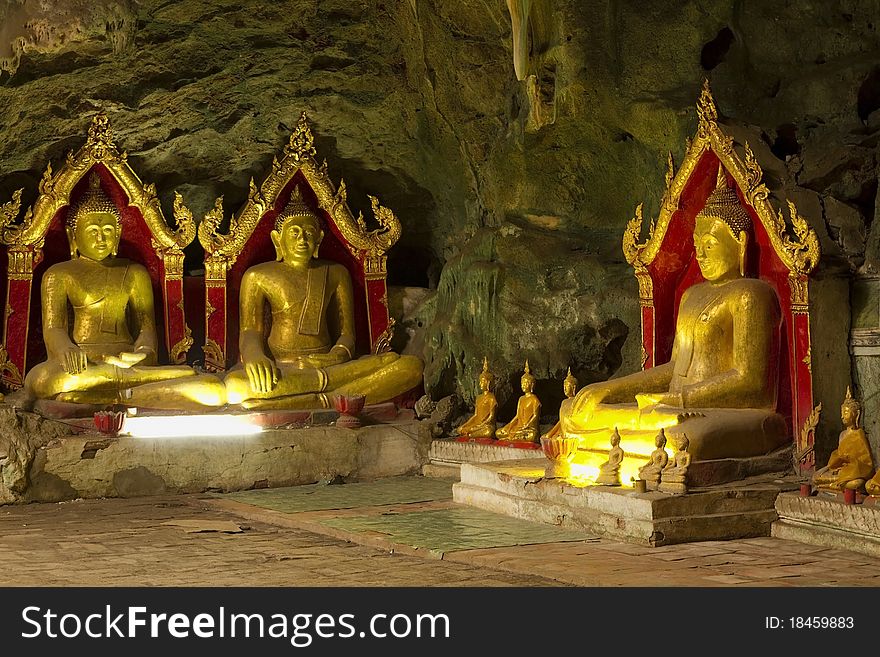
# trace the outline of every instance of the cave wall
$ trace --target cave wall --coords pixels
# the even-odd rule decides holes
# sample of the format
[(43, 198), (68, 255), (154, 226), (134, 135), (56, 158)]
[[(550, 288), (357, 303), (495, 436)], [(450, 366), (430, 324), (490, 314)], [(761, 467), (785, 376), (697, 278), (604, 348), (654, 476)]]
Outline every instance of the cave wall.
[[(222, 195), (229, 210), (244, 202), (249, 178), (263, 176), (302, 110), (310, 115), (319, 153), (335, 179), (345, 178), (352, 207), (370, 216), (366, 193), (375, 193), (400, 216), (405, 233), (389, 257), (391, 297), (401, 318), (397, 346), (425, 357), (427, 390), (436, 397), (456, 391), (472, 399), (483, 354), (498, 374), (502, 416), (511, 413), (523, 360), (529, 359), (547, 415), (554, 415), (569, 364), (582, 384), (635, 370), (639, 362), (638, 289), (619, 248), (623, 229), (639, 201), (652, 216), (662, 194), (667, 153), (679, 161), (696, 123), (694, 107), (703, 78), (709, 78), (725, 131), (753, 146), (776, 204), (790, 197), (820, 236), (824, 257), (812, 284), (815, 392), (824, 409), (818, 435), (819, 459), (826, 457), (840, 428), (837, 412), (846, 384), (854, 380), (866, 402), (866, 420), (875, 449), (880, 425), (876, 356), (849, 354), (851, 280), (876, 274), (880, 225), (874, 222), (880, 118), (880, 2), (839, 1), (823, 3), (668, 0), (646, 3), (586, 0), (319, 0), (157, 0), (57, 3), (5, 0), (0, 5), (0, 107), (5, 108), (0, 147), (0, 201), (24, 186), (26, 203), (32, 203), (44, 165), (81, 144), (93, 113), (107, 111), (120, 144), (143, 179), (156, 184), (167, 217), (174, 191), (180, 191), (198, 218)], [(185, 265), (198, 270), (201, 253), (192, 246)]]

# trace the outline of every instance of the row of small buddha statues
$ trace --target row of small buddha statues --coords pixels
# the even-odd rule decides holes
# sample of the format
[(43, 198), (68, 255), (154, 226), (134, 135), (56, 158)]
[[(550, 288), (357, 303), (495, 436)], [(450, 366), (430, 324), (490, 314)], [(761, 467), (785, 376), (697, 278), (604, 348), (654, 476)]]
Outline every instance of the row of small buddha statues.
[[(96, 404), (122, 403), (131, 406), (186, 410), (213, 409), (228, 405), (249, 409), (329, 407), (328, 394), (365, 394), (367, 403), (376, 403), (395, 398), (421, 384), (422, 364), (417, 358), (390, 353), (354, 357), (355, 337), (352, 283), (347, 270), (340, 264), (318, 259), (318, 249), (324, 235), (318, 215), (304, 202), (297, 187), (283, 211), (278, 214), (271, 236), (278, 258), (247, 269), (241, 282), (239, 348), (242, 361), (223, 378), (210, 374), (199, 374), (188, 366), (164, 366), (157, 363), (158, 344), (151, 277), (143, 265), (117, 256), (122, 226), (120, 211), (102, 189), (100, 178), (92, 173), (88, 189), (67, 213), (66, 228), (72, 259), (50, 266), (41, 279), (42, 325), (48, 359), (28, 371), (23, 392), (25, 398)], [(264, 327), (264, 305), (271, 311), (271, 327)]]
[[(495, 375), (489, 370), (488, 359), (484, 357), (482, 370), (478, 378), (480, 393), (475, 400), (474, 414), (453, 430), (453, 435), (465, 438), (478, 439), (491, 439), (503, 441), (537, 443), (539, 439), (541, 407), (541, 403), (534, 390), (536, 380), (530, 369), (528, 361), (525, 362), (521, 383), (522, 396), (518, 399), (516, 413), (513, 419), (502, 427), (497, 427), (496, 413), (498, 404), (494, 392)], [(570, 368), (562, 385), (567, 398), (574, 396), (577, 386), (577, 380), (572, 374)], [(546, 435), (559, 433), (558, 424)]]

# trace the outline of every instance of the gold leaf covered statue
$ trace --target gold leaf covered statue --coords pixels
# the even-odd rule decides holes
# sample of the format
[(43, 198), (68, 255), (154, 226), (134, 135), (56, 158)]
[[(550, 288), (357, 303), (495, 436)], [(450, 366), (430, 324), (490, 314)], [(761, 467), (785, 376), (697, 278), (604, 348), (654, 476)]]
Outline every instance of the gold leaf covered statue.
[[(276, 261), (262, 263), (247, 269), (242, 280), (240, 298), (240, 345), (241, 364), (224, 378), (229, 402), (247, 408), (313, 408), (330, 406), (329, 394), (365, 394), (367, 405), (387, 401), (416, 387), (421, 382), (422, 364), (416, 357), (388, 353), (354, 358), (355, 338), (355, 321), (351, 278), (343, 265), (316, 258), (324, 235), (318, 215), (305, 203), (297, 186), (283, 211), (278, 215), (271, 236), (277, 255)], [(271, 328), (264, 325), (264, 305), (271, 311)]]
[(497, 430), (496, 434), (497, 440), (508, 441), (539, 442), (539, 427), (541, 404), (539, 399), (533, 392), (536, 378), (531, 374), (528, 360), (526, 360), (523, 375), (521, 379), (521, 389), (524, 394), (518, 399), (516, 416), (505, 426)]
[(656, 448), (652, 453), (649, 462), (639, 469), (639, 477), (646, 481), (646, 485), (649, 490), (654, 490), (658, 487), (661, 477), (661, 473), (668, 464), (669, 458), (665, 448), (667, 441), (665, 434), (665, 430), (661, 428), (655, 439), (655, 444)]
[(880, 469), (872, 478), (866, 482), (865, 487), (867, 493), (872, 496), (876, 497), (880, 497)]
[(616, 427), (610, 439), (611, 448), (608, 454), (608, 460), (600, 466), (600, 470), (595, 482), (600, 485), (621, 486), (620, 472), (620, 468), (625, 455), (623, 450), (620, 446), (621, 437)]
[(688, 436), (683, 434), (677, 439), (677, 451), (675, 452), (674, 459), (661, 471), (661, 481), (658, 488), (660, 491), (679, 494), (683, 494), (687, 492), (687, 472), (691, 462), (691, 456), (688, 451), (689, 447), (689, 441)]
[(496, 431), (496, 417), (497, 401), (492, 389), (494, 385), (494, 374), (489, 370), (488, 361), (484, 356), (482, 370), (479, 376), (479, 385), (481, 392), (476, 398), (474, 414), (454, 431), (454, 435), (470, 438), (483, 438), (494, 439)]
[(832, 490), (854, 489), (860, 490), (873, 473), (873, 462), (866, 434), (860, 426), (861, 406), (857, 400), (852, 397), (851, 390), (848, 385), (845, 398), (841, 406), (841, 419), (845, 427), (839, 436), (838, 447), (832, 453), (826, 466), (816, 471), (813, 476), (813, 484), (820, 488)]
[[(578, 381), (573, 375), (569, 366), (567, 375), (563, 381), (563, 389), (566, 399), (570, 399), (574, 397), (577, 391), (577, 387)], [(543, 439), (551, 439), (555, 438), (561, 434), (561, 421), (558, 421), (551, 429), (542, 436)]]
[(785, 418), (776, 413), (779, 360), (780, 303), (774, 290), (766, 281), (744, 277), (751, 220), (720, 168), (715, 190), (697, 215), (693, 234), (696, 260), (705, 281), (688, 287), (680, 301), (670, 362), (633, 374), (584, 387), (573, 400), (564, 401), (560, 413), (564, 435), (580, 438), (582, 448), (596, 448), (603, 443), (609, 427), (620, 426), (628, 453), (647, 455), (653, 432), (687, 421), (692, 457), (701, 460), (766, 454), (788, 441)]
[[(42, 276), (41, 301), (43, 336), (47, 351), (47, 360), (31, 369), (25, 378), (25, 391), (30, 397), (96, 404), (123, 403), (132, 406), (187, 410), (222, 406), (225, 402), (225, 389), (220, 379), (211, 375), (196, 376), (192, 368), (185, 366), (157, 366), (157, 340), (152, 283), (145, 266), (116, 256), (121, 234), (121, 217), (118, 208), (102, 189), (99, 175), (91, 173), (88, 189), (68, 212), (66, 230), (71, 250), (71, 260), (51, 265)], [(69, 324), (68, 315), (71, 308), (73, 322)]]

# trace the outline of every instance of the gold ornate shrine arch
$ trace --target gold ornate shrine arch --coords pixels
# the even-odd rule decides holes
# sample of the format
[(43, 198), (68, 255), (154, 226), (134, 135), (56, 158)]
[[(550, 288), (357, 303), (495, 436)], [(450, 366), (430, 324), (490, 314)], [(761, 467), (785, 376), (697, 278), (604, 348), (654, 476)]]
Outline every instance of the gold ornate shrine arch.
[[(380, 205), (374, 196), (369, 197), (379, 228), (370, 230), (361, 214), (355, 217), (348, 206), (344, 180), (336, 189), (328, 174), (326, 161), (318, 165), (312, 132), (304, 112), (283, 150), (281, 160), (275, 157), (268, 175), (259, 187), (251, 179), (247, 201), (231, 219), (228, 232), (219, 232), (224, 215), (221, 196), (199, 226), (198, 238), (205, 250), (205, 306), (206, 338), (204, 348), (206, 368), (212, 371), (222, 371), (238, 362), (239, 293), (242, 276), (249, 266), (276, 257), (269, 237), (276, 215), (286, 206), (294, 187), (298, 187), (304, 199), (320, 215), (325, 235), (320, 247), (320, 257), (343, 263), (351, 275), (355, 296), (356, 331), (359, 352), (378, 353), (389, 350), (393, 323), (388, 314), (386, 272), (386, 252), (401, 236), (401, 225), (392, 211)], [(183, 219), (191, 215), (180, 202), (175, 207), (175, 215)]]
[(166, 355), (171, 363), (183, 363), (192, 344), (191, 332), (185, 321), (183, 297), (183, 249), (195, 239), (196, 227), (191, 217), (182, 216), (175, 231), (169, 227), (162, 213), (154, 185), (143, 183), (129, 165), (126, 152), (120, 152), (115, 144), (107, 115), (99, 113), (92, 120), (85, 144), (75, 153), (70, 152), (57, 172), (48, 164), (39, 186), (39, 194), (33, 206), (27, 209), (21, 223), (14, 223), (20, 209), (21, 189), (0, 210), (0, 238), (7, 248), (8, 272), (2, 353), (2, 382), (11, 389), (22, 387), (26, 370), (44, 358), (38, 286), (33, 284), (50, 265), (70, 257), (70, 250), (64, 229), (66, 214), (71, 204), (83, 191), (91, 172), (97, 173), (106, 194), (116, 203), (122, 217), (122, 234), (118, 254), (144, 264), (152, 278), (155, 297), (163, 301), (156, 304), (157, 326), (164, 327), (164, 344), (160, 345), (160, 358)]
[(670, 359), (679, 299), (687, 287), (702, 280), (695, 258), (692, 239), (694, 219), (714, 187), (720, 166), (734, 185), (742, 203), (751, 216), (755, 234), (750, 241), (747, 274), (768, 281), (776, 290), (783, 310), (784, 326), (779, 373), (787, 371), (789, 376), (781, 375), (778, 411), (790, 420), (790, 430), (805, 469), (812, 468), (812, 448), (815, 417), (813, 404), (809, 315), (809, 275), (820, 259), (819, 239), (791, 201), (786, 201), (792, 233), (788, 228), (785, 215), (770, 204), (768, 187), (762, 182), (763, 173), (749, 145), (743, 144), (741, 157), (734, 146), (734, 142), (719, 126), (716, 106), (706, 81), (697, 105), (698, 125), (696, 135), (687, 142), (686, 153), (677, 172), (670, 154), (664, 193), (658, 217), (650, 223), (646, 241), (640, 242), (643, 227), (642, 204), (638, 207), (623, 236), (623, 253), (633, 267), (639, 286), (641, 313), (643, 367), (647, 369)]

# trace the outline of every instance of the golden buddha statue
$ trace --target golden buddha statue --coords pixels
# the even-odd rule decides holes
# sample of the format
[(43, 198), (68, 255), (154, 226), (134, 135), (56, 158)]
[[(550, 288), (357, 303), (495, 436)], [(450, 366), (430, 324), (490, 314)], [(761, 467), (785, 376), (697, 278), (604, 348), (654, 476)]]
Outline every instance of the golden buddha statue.
[[(122, 403), (131, 406), (186, 410), (220, 407), (225, 403), (225, 389), (219, 378), (211, 375), (197, 376), (190, 366), (157, 366), (157, 344), (152, 283), (145, 266), (116, 256), (121, 234), (121, 216), (116, 206), (101, 189), (99, 176), (93, 172), (89, 179), (89, 188), (68, 212), (66, 230), (71, 250), (71, 260), (51, 265), (42, 277), (41, 300), (43, 335), (47, 351), (47, 360), (31, 369), (25, 378), (25, 391), (32, 398), (95, 404)], [(69, 311), (72, 306), (73, 324), (69, 327)]]
[(620, 446), (621, 437), (616, 426), (610, 438), (611, 449), (608, 454), (608, 460), (599, 467), (599, 473), (596, 478), (596, 483), (602, 485), (621, 486), (620, 470), (625, 454), (623, 450)]
[(494, 385), (494, 374), (489, 371), (488, 360), (484, 357), (482, 370), (479, 376), (479, 385), (481, 392), (476, 398), (474, 414), (454, 431), (454, 435), (470, 438), (494, 439), (496, 432), (496, 417), (497, 401), (492, 389)]
[[(578, 381), (573, 375), (569, 366), (567, 375), (563, 381), (563, 391), (566, 399), (570, 399), (574, 397), (577, 391), (577, 387)], [(561, 421), (558, 421), (551, 429), (541, 436), (541, 438), (550, 439), (557, 437), (561, 434)]]
[(639, 469), (639, 477), (646, 481), (646, 485), (649, 490), (655, 490), (660, 482), (662, 470), (668, 465), (669, 457), (665, 447), (667, 442), (665, 431), (662, 427), (655, 438), (655, 444), (656, 448), (651, 454), (650, 461)]
[[(323, 235), (318, 215), (303, 201), (299, 188), (295, 188), (286, 207), (277, 217), (271, 236), (277, 255), (277, 260), (259, 264), (248, 269), (242, 279), (240, 294), (240, 364), (225, 377), (228, 402), (247, 408), (330, 408), (329, 394), (365, 394), (367, 405), (387, 401), (414, 388), (421, 382), (423, 364), (415, 357), (389, 353), (353, 358), (355, 343), (355, 323), (352, 285), (349, 273), (343, 265), (316, 258)], [(264, 325), (264, 306), (268, 306), (271, 316), (270, 327)]]
[(869, 445), (865, 431), (860, 427), (861, 405), (852, 396), (849, 385), (841, 409), (841, 419), (845, 429), (840, 433), (838, 447), (831, 454), (827, 465), (814, 473), (812, 480), (817, 487), (830, 490), (861, 489), (873, 473), (874, 467)]
[(689, 452), (689, 437), (684, 434), (677, 438), (677, 450), (672, 461), (668, 463), (661, 473), (661, 480), (658, 487), (659, 491), (682, 494), (687, 492), (687, 472), (691, 462), (692, 458)]
[(526, 360), (523, 375), (521, 379), (521, 389), (524, 394), (518, 399), (516, 416), (505, 426), (497, 430), (496, 434), (497, 440), (508, 441), (538, 442), (541, 402), (533, 392), (536, 378), (531, 374), (528, 360)]
[(720, 170), (715, 189), (696, 218), (693, 236), (697, 263), (705, 281), (691, 286), (681, 296), (670, 362), (629, 375), (584, 387), (573, 400), (564, 400), (560, 413), (564, 435), (578, 437), (582, 448), (594, 449), (603, 443), (608, 427), (620, 426), (626, 453), (649, 456), (656, 430), (686, 423), (693, 458), (700, 460), (763, 455), (788, 442), (787, 427), (784, 418), (775, 412), (777, 400), (779, 333), (782, 314), (776, 293), (766, 281), (744, 277), (745, 261), (752, 221), (732, 188), (728, 187), (724, 173)]

